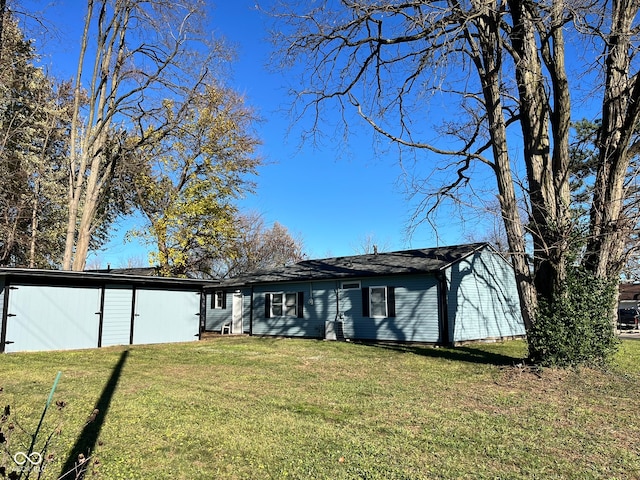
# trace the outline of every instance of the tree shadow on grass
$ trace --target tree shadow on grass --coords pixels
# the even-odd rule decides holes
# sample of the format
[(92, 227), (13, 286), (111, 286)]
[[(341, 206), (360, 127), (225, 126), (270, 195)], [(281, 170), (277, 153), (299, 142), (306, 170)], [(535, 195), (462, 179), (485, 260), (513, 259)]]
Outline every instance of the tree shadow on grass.
[(108, 381), (105, 385), (92, 413), (87, 420), (84, 427), (64, 464), (59, 476), (59, 480), (79, 479), (83, 478), (86, 467), (79, 459), (82, 455), (86, 458), (93, 452), (113, 396), (115, 391), (125, 363), (130, 351), (126, 350), (121, 353), (118, 363), (115, 366)]
[(458, 347), (438, 347), (421, 345), (383, 343), (376, 343), (358, 342), (371, 346), (433, 358), (478, 364), (483, 364), (499, 366), (511, 366), (524, 361), (524, 357), (511, 356), (483, 350), (477, 347), (460, 346)]

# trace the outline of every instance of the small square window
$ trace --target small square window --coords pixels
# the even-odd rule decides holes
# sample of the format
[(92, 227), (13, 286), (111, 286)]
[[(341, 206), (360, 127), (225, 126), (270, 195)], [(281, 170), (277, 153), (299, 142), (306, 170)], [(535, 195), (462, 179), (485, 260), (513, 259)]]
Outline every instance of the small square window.
[(221, 309), (225, 308), (225, 292), (223, 291), (215, 291), (212, 296), (211, 299), (211, 308), (214, 309)]

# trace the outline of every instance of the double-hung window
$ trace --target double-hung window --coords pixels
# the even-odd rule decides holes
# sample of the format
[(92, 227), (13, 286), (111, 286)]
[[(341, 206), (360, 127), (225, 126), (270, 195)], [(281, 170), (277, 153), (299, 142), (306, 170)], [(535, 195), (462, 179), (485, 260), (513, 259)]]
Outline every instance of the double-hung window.
[(303, 292), (285, 292), (283, 293), (269, 293), (265, 294), (265, 318), (276, 317), (292, 317), (303, 318)]
[(269, 317), (277, 317), (282, 316), (283, 312), (283, 300), (284, 294), (280, 293), (275, 294), (271, 294), (271, 305)]
[(376, 318), (396, 317), (395, 302), (395, 287), (389, 286), (374, 286), (372, 287), (364, 287), (361, 289), (362, 295), (362, 307), (363, 317)]
[(387, 302), (386, 287), (370, 287), (370, 292), (369, 296), (370, 302), (370, 317), (377, 318), (383, 318), (387, 317)]

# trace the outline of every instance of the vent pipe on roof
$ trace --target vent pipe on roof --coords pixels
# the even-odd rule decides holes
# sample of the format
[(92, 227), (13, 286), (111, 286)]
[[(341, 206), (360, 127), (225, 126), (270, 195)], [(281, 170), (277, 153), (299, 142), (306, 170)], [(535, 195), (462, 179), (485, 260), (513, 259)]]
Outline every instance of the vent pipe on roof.
[(377, 245), (373, 244), (375, 245), (373, 245), (374, 255), (378, 255), (378, 249)]

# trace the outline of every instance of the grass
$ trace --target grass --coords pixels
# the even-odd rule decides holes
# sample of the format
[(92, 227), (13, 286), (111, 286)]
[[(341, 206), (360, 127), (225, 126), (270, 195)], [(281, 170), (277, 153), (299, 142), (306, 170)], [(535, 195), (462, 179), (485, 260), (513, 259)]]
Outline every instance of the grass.
[[(52, 440), (53, 459), (46, 465), (43, 478), (57, 478), (67, 460), (91, 447), (89, 478), (104, 479), (423, 479), (640, 478), (640, 421), (638, 415), (640, 384), (640, 341), (623, 341), (615, 366), (608, 370), (545, 370), (539, 373), (513, 366), (526, 354), (524, 343), (487, 344), (450, 349), (421, 347), (377, 346), (323, 341), (222, 337), (192, 343), (66, 352), (10, 354), (0, 357), (0, 403), (12, 405), (11, 417), (27, 430), (35, 428), (57, 371), (63, 371), (54, 399), (67, 405), (60, 410), (53, 406), (46, 416), (45, 431), (61, 430)], [(98, 418), (85, 426), (86, 419), (96, 406), (100, 407)], [(16, 439), (9, 448), (19, 448)]]

